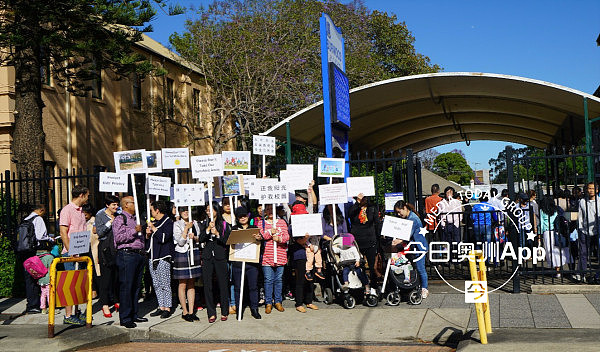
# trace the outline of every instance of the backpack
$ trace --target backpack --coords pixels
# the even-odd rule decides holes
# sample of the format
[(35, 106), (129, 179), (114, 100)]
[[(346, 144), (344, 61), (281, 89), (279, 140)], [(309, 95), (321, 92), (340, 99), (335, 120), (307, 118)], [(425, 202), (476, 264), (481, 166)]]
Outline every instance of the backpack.
[(35, 215), (29, 219), (23, 220), (17, 228), (17, 252), (22, 252), (35, 251), (37, 248), (37, 240), (35, 232), (35, 228), (33, 222), (34, 219), (40, 215)]
[(553, 223), (554, 229), (554, 246), (561, 248), (564, 248), (568, 246), (568, 240), (570, 235), (569, 226), (569, 222), (564, 216), (564, 212), (562, 208), (558, 207), (558, 214)]
[(37, 280), (43, 277), (48, 273), (48, 269), (42, 262), (40, 258), (43, 256), (49, 255), (51, 254), (44, 254), (40, 256), (33, 256), (29, 258), (24, 261), (23, 265), (26, 271), (31, 275), (33, 279)]

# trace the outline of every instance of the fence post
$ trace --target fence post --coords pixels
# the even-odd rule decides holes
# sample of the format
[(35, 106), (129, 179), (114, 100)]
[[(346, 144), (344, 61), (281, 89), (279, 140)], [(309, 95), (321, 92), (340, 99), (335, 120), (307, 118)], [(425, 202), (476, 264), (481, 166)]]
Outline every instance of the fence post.
[[(507, 186), (509, 194), (509, 199), (514, 200), (516, 199), (515, 195), (514, 182), (513, 159), (513, 150), (511, 146), (507, 146), (505, 149), (506, 162), (507, 178)], [(513, 278), (513, 293), (520, 293), (520, 268)], [(507, 212), (507, 216), (510, 216), (514, 224), (518, 223), (512, 214), (512, 212)], [(513, 268), (517, 265), (516, 261), (513, 261)], [(517, 228), (517, 239), (520, 235)], [(510, 241), (512, 242), (514, 248), (514, 241)], [(510, 240), (514, 240), (514, 237)]]
[(416, 199), (418, 204), (415, 204), (416, 208), (421, 214), (425, 214), (424, 208), (425, 208), (424, 204), (422, 203), (421, 203), (423, 198), (422, 195), (422, 186), (421, 167), (421, 163), (419, 158), (417, 156), (415, 164), (416, 176)]
[(407, 163), (407, 201), (412, 204), (416, 204), (415, 180), (415, 169), (412, 149), (407, 149), (406, 153)]
[(5, 201), (6, 225), (6, 233), (12, 241), (13, 239), (13, 235), (11, 223), (11, 214), (12, 210), (11, 203), (10, 177), (10, 170), (5, 170), (5, 185), (6, 189), (5, 194)]

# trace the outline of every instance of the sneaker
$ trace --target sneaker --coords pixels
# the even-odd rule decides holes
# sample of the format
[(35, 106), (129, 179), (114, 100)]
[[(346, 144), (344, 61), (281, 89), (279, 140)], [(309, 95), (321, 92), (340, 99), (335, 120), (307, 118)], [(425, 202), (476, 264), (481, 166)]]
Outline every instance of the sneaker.
[(64, 316), (63, 323), (65, 325), (84, 326), (86, 325), (86, 322), (79, 319), (76, 316), (72, 315), (73, 316), (65, 317)]
[(428, 297), (429, 293), (428, 289), (424, 288), (422, 288), (422, 299), (426, 299)]
[(42, 311), (43, 314), (48, 314), (48, 308), (43, 308)]
[(171, 316), (171, 312), (167, 310), (163, 310), (160, 316), (161, 319), (165, 319), (170, 317)]
[(408, 278), (404, 278), (403, 283), (405, 284), (409, 284), (410, 283), (410, 279)]
[(311, 272), (306, 272), (305, 275), (306, 280), (311, 281), (313, 281), (313, 277)]
[(317, 270), (315, 274), (316, 277), (322, 280), (326, 279), (325, 278), (321, 270)]
[(349, 285), (348, 283), (344, 283), (341, 288), (342, 288), (342, 291), (347, 291), (349, 286)]

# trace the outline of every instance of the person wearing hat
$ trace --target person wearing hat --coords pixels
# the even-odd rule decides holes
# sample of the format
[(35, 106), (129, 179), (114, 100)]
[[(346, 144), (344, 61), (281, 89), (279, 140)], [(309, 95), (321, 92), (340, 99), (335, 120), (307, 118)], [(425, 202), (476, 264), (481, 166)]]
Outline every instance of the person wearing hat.
[[(251, 315), (256, 319), (260, 319), (262, 318), (258, 310), (258, 279), (260, 267), (260, 263), (251, 263), (247, 262), (245, 266), (245, 281), (247, 284)], [(240, 301), (241, 278), (242, 270), (242, 262), (232, 262), (232, 271), (235, 295), (236, 309), (237, 314), (242, 314), (243, 308), (243, 302)], [(258, 227), (254, 225), (249, 225), (250, 213), (245, 207), (239, 207), (235, 209), (236, 224), (233, 228), (233, 230), (243, 230)], [(258, 232), (254, 237), (257, 240), (261, 240), (261, 236)]]

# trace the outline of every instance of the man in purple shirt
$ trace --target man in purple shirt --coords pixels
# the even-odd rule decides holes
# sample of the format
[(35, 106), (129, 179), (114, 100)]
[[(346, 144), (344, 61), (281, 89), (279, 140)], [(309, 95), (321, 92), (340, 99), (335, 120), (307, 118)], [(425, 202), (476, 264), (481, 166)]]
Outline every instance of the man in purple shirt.
[(141, 233), (141, 226), (136, 224), (134, 198), (130, 196), (122, 197), (121, 204), (122, 214), (115, 216), (112, 226), (115, 244), (117, 251), (116, 263), (119, 271), (120, 295), (120, 309), (119, 314), (121, 327), (132, 328), (136, 327), (136, 322), (148, 322), (147, 318), (138, 317), (138, 299), (140, 292), (142, 275), (145, 261), (144, 246), (144, 237)]

